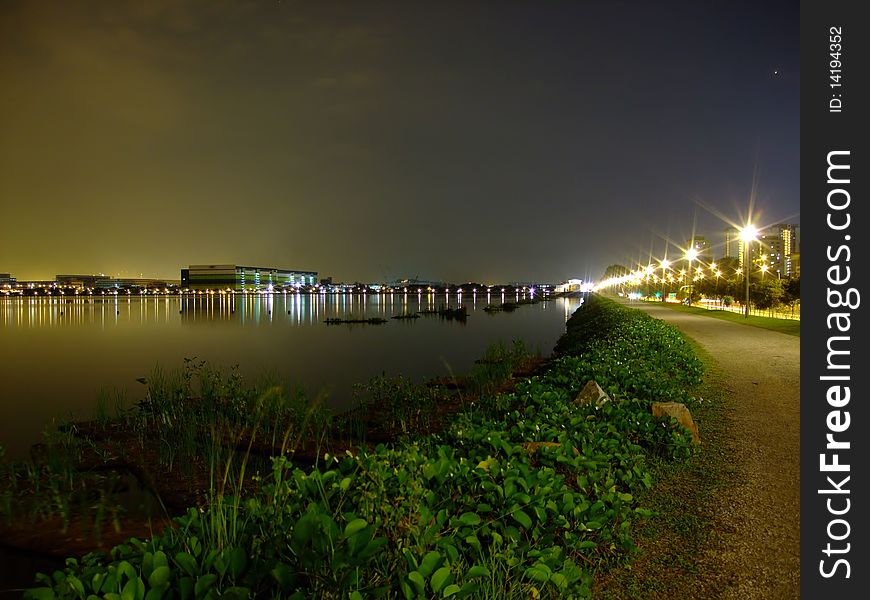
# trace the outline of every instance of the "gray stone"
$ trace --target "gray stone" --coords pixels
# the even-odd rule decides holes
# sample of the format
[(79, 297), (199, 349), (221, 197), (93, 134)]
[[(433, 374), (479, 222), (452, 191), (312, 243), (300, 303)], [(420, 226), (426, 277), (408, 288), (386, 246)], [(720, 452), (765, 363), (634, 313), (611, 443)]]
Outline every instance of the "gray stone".
[(691, 432), (694, 443), (700, 443), (700, 438), (698, 429), (692, 418), (689, 410), (684, 404), (675, 402), (654, 402), (652, 405), (652, 415), (655, 417), (674, 417), (680, 424)]
[(596, 406), (600, 407), (605, 403), (611, 400), (607, 394), (603, 390), (594, 380), (590, 380), (584, 387), (575, 399), (574, 402), (576, 405), (583, 406), (594, 403)]

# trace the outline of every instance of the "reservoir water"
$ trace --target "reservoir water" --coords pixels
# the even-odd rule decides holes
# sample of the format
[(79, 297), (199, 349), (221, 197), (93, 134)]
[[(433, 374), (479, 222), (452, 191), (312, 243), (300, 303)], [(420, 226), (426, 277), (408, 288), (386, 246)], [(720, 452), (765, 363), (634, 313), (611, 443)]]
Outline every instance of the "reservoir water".
[[(127, 404), (141, 400), (145, 389), (136, 379), (148, 376), (158, 365), (166, 371), (180, 368), (187, 357), (228, 369), (235, 365), (250, 382), (271, 374), (287, 384), (303, 386), (311, 394), (326, 393), (326, 403), (338, 411), (351, 406), (354, 386), (382, 373), (407, 376), (415, 381), (467, 372), (492, 343), (522, 340), (529, 351), (549, 356), (569, 317), (582, 301), (575, 298), (562, 298), (518, 307), (514, 312), (487, 313), (482, 308), (525, 297), (499, 294), (395, 294), (329, 295), (283, 294), (253, 295), (38, 297), (0, 297), (0, 443), (10, 458), (24, 458), (53, 419), (92, 418), (100, 393), (108, 397), (110, 407), (118, 397)], [(391, 316), (460, 305), (467, 307), (468, 317), (465, 321), (448, 320), (432, 314), (409, 320), (392, 320)], [(386, 324), (324, 324), (326, 318), (364, 318), (385, 317)]]

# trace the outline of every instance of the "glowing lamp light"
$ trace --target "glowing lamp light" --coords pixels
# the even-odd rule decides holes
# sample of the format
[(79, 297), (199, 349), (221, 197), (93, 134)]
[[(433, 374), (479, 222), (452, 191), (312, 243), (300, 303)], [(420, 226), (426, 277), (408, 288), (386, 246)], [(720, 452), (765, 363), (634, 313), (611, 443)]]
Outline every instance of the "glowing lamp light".
[(742, 241), (746, 242), (750, 242), (756, 240), (758, 232), (757, 228), (753, 224), (748, 224), (739, 230), (739, 236)]

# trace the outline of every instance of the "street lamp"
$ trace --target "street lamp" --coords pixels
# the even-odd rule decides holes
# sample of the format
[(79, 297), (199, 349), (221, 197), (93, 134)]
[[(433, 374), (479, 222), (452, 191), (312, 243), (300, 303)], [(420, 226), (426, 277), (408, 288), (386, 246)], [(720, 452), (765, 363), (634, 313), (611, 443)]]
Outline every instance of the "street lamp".
[(666, 272), (671, 263), (667, 259), (663, 259), (660, 264), (662, 269), (662, 302), (666, 301), (665, 300), (665, 286)]
[(749, 280), (750, 274), (750, 246), (752, 241), (756, 239), (758, 233), (756, 227), (750, 223), (738, 231), (740, 238), (744, 243), (744, 263), (745, 295), (745, 304), (744, 315), (747, 319), (749, 315), (749, 304), (750, 284)]
[(691, 304), (693, 286), (691, 285), (692, 277), (692, 262), (698, 255), (696, 248), (692, 247), (686, 251), (685, 257), (688, 262), (688, 267), (689, 283), (688, 288), (689, 300), (689, 304)]

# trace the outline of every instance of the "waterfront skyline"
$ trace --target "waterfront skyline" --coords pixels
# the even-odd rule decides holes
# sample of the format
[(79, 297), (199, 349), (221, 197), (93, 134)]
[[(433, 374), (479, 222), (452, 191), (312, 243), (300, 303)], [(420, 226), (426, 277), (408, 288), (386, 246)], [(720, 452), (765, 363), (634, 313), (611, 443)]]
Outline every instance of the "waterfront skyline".
[(754, 188), (760, 223), (799, 222), (798, 3), (698, 3), (528, 4), (314, 4), (290, 2), (6, 3), (0, 8), (0, 71), (8, 91), (0, 100), (0, 199), (6, 209), (0, 247), (0, 268), (21, 279), (47, 279), (60, 272), (103, 272), (114, 276), (178, 278), (179, 263), (239, 262), (311, 269), (337, 280), (381, 281), (418, 276), (450, 281), (597, 278), (608, 264), (663, 251), (668, 239), (682, 243), (694, 233), (720, 231), (726, 226), (712, 212), (739, 219)]

